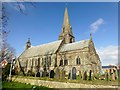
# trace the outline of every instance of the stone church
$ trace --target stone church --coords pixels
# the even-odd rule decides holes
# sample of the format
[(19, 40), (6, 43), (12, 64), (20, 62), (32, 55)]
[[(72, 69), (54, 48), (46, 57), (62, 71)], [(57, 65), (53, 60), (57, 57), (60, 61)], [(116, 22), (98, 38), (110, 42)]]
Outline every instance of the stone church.
[[(66, 75), (68, 75), (71, 71), (73, 67), (76, 69), (76, 73), (77, 75), (80, 70), (82, 73), (86, 71), (87, 72), (89, 72), (91, 69), (94, 74), (99, 73), (101, 69), (101, 62), (99, 57), (95, 49), (94, 43), (93, 42), (92, 37), (90, 34), (90, 38), (86, 40), (82, 40), (77, 42), (75, 42), (75, 38), (72, 31), (72, 27), (70, 23), (70, 21), (68, 15), (68, 11), (66, 7), (65, 9), (64, 18), (63, 22), (62, 31), (59, 36), (57, 41), (55, 41), (48, 43), (36, 46), (31, 46), (31, 43), (29, 38), (26, 44), (26, 48), (23, 52), (18, 58), (18, 67), (21, 67), (24, 71), (26, 73), (29, 71), (31, 71), (35, 73), (40, 72), (41, 72), (45, 71), (49, 73), (52, 69), (53, 71), (57, 68), (61, 69), (59, 70), (64, 70)], [(19, 69), (18, 71), (20, 71)]]

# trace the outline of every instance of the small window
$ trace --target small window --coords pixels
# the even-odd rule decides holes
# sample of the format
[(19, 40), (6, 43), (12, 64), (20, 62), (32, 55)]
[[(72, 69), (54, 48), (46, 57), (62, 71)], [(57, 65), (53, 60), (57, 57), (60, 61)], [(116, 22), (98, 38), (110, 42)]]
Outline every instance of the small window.
[(51, 57), (49, 57), (49, 65), (51, 65)]
[(82, 64), (80, 62), (80, 58), (78, 56), (76, 59), (76, 64), (78, 65)]
[(63, 60), (60, 60), (60, 65), (58, 66), (62, 66), (63, 64)]
[(64, 60), (64, 65), (68, 65), (68, 60)]
[(40, 66), (40, 58), (38, 58), (38, 66)]
[(44, 63), (44, 59), (42, 57), (42, 66)]

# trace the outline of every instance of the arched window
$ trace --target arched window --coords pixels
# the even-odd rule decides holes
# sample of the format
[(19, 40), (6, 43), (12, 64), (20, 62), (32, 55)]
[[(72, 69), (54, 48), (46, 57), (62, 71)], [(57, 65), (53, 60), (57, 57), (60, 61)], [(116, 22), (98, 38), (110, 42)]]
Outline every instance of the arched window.
[(49, 64), (51, 67), (51, 57), (49, 57)]
[(78, 56), (76, 59), (76, 64), (79, 65), (81, 64), (80, 59)]
[(63, 64), (63, 60), (60, 60), (60, 65), (58, 66), (62, 66)]
[(38, 58), (38, 66), (40, 66), (40, 58)]
[(66, 58), (64, 61), (64, 65), (68, 65), (68, 60)]
[(42, 66), (44, 63), (44, 59), (42, 57)]

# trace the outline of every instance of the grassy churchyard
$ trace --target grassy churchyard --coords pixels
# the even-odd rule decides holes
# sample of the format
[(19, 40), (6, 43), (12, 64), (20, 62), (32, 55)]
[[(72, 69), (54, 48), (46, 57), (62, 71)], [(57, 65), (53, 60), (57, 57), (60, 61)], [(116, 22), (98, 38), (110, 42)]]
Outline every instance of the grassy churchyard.
[(2, 88), (3, 90), (10, 89), (18, 89), (16, 88), (24, 90), (27, 89), (33, 90), (31, 89), (37, 90), (41, 90), (39, 89), (44, 90), (53, 90), (49, 88), (44, 86), (39, 86), (27, 84), (22, 83), (18, 82), (11, 82), (3, 81), (2, 84)]

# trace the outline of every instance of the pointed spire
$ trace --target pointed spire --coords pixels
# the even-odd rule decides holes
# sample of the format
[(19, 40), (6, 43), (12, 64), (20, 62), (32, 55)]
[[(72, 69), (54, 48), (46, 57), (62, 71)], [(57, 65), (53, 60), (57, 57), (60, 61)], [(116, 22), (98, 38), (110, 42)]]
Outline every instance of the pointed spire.
[(64, 27), (68, 26), (69, 28), (70, 24), (68, 13), (67, 6), (65, 9), (64, 17), (63, 26), (66, 26)]
[(75, 41), (74, 36), (72, 32), (72, 27), (71, 27), (68, 15), (68, 11), (66, 6), (65, 10), (63, 23), (62, 30), (62, 31), (59, 36), (59, 40), (64, 39), (65, 39), (65, 43), (71, 43)]

